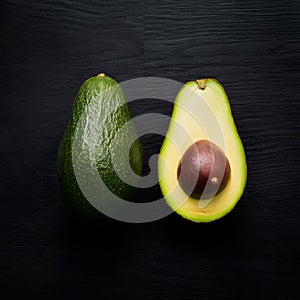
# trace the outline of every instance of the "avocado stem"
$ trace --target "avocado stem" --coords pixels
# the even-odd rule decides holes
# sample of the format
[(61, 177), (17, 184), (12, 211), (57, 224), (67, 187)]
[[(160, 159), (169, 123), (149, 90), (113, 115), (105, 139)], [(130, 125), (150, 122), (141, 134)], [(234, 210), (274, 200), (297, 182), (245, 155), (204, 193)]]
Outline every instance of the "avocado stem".
[(99, 77), (105, 77), (107, 75), (104, 73), (100, 73), (96, 76)]
[(206, 83), (207, 79), (199, 79), (201, 80), (196, 80), (196, 84), (197, 83), (199, 88), (202, 90), (204, 90), (206, 87)]

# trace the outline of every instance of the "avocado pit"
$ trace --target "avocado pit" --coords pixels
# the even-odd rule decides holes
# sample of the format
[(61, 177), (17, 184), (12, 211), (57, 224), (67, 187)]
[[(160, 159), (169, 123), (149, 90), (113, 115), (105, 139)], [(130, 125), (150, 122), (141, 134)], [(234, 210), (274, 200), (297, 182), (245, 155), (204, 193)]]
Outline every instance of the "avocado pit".
[(228, 160), (224, 152), (215, 144), (207, 140), (199, 140), (188, 148), (184, 154), (179, 164), (177, 172), (177, 177), (180, 185), (186, 194), (196, 199), (204, 198), (205, 199), (210, 198), (219, 193), (225, 188), (230, 178), (231, 168)]

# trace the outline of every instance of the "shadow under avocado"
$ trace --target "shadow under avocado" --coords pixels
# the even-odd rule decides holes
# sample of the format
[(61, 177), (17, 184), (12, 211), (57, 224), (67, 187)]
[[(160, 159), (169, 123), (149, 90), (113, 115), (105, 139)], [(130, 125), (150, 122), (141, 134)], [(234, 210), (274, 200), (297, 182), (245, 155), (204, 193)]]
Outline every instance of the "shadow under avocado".
[(68, 212), (65, 218), (63, 240), (63, 248), (64, 254), (63, 267), (66, 273), (70, 274), (70, 278), (66, 279), (70, 289), (76, 289), (76, 282), (77, 278), (85, 278), (84, 282), (89, 282), (92, 287), (91, 293), (96, 292), (98, 293), (100, 288), (104, 292), (109, 292), (108, 287), (111, 287), (113, 279), (118, 269), (119, 263), (128, 257), (128, 252), (131, 246), (132, 241), (129, 237), (133, 235), (135, 230), (134, 224), (128, 224), (113, 220), (105, 217), (101, 220), (88, 220)]
[(241, 237), (246, 234), (247, 234), (244, 229), (245, 224), (242, 219), (241, 215), (236, 212), (232, 212), (221, 219), (207, 223), (196, 223), (189, 221), (174, 213), (173, 213), (167, 217), (152, 224), (153, 228), (152, 232), (155, 234), (155, 238), (159, 240), (169, 249), (177, 249), (185, 255), (192, 252), (205, 253), (210, 253), (219, 257), (221, 256), (225, 256), (229, 253), (234, 253), (240, 249), (245, 247), (247, 245), (241, 245)]

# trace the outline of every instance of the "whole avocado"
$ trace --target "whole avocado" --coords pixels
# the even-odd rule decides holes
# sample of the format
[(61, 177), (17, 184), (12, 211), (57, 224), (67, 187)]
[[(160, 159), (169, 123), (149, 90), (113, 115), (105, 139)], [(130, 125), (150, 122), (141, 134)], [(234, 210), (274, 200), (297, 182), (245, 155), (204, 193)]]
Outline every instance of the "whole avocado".
[[(132, 118), (123, 91), (116, 81), (102, 73), (98, 75), (89, 78), (82, 84), (76, 97), (71, 118), (59, 146), (57, 162), (57, 171), (59, 184), (65, 201), (68, 207), (78, 215), (88, 217), (93, 219), (103, 215), (88, 201), (81, 190), (75, 175), (73, 161), (73, 148), (74, 136), (76, 132), (82, 135), (81, 137), (88, 151), (80, 153), (82, 159), (87, 161), (93, 159), (92, 164), (95, 165), (101, 178), (109, 190), (117, 196), (125, 200), (130, 200), (136, 194), (136, 188), (127, 184), (119, 178), (118, 173), (126, 176), (128, 171), (121, 163), (117, 167), (118, 169), (116, 173), (111, 150), (112, 144), (118, 131), (122, 128), (122, 139), (117, 141), (119, 145), (118, 150), (119, 161), (124, 162), (129, 160), (130, 165), (133, 171), (138, 175), (142, 175), (143, 161), (143, 154), (141, 144), (137, 138), (134, 126), (127, 126), (128, 121)], [(87, 124), (101, 124), (96, 126), (94, 125), (86, 130)], [(128, 145), (129, 141), (134, 141), (133, 145)], [(126, 151), (130, 147), (129, 156)], [(98, 198), (101, 202), (101, 193)], [(89, 179), (85, 184), (89, 185)], [(84, 121), (79, 119), (84, 117)], [(78, 126), (82, 127), (78, 131)]]

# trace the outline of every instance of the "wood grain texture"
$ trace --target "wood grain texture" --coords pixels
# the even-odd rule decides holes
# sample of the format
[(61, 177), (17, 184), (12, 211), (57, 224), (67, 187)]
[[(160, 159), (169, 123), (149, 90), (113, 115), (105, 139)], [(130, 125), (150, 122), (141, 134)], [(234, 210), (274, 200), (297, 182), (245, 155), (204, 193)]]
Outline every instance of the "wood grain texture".
[[(2, 299), (50, 299), (56, 298), (109, 299), (221, 299), (225, 298), (296, 299), (300, 297), (299, 286), (299, 149), (300, 110), (299, 103), (299, 1), (219, 1), (113, 1), (3, 0), (1, 4), (1, 108), (0, 112), (1, 156), (0, 262), (1, 288), (0, 295)], [(247, 154), (249, 170), (248, 184), (244, 195), (234, 211), (223, 219), (211, 224), (198, 225), (187, 222), (174, 214), (155, 223), (137, 225), (129, 224), (91, 224), (68, 215), (63, 205), (57, 183), (55, 166), (57, 147), (71, 112), (74, 97), (82, 80), (103, 71), (120, 81), (143, 76), (167, 77), (182, 82), (193, 79), (207, 77), (217, 78), (224, 86), (230, 98), (233, 114)], [(130, 104), (134, 116), (151, 111), (171, 115), (172, 108), (169, 103), (148, 99)], [(160, 136), (150, 135), (143, 138), (146, 160), (159, 151), (162, 140)], [(141, 197), (147, 201), (160, 197), (159, 187), (142, 191)]]

